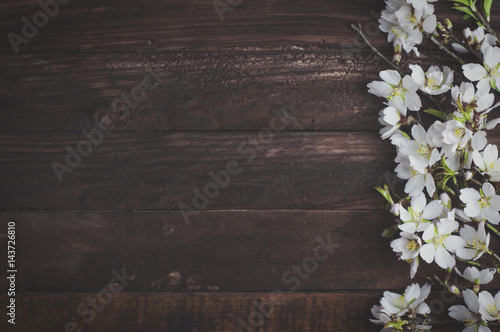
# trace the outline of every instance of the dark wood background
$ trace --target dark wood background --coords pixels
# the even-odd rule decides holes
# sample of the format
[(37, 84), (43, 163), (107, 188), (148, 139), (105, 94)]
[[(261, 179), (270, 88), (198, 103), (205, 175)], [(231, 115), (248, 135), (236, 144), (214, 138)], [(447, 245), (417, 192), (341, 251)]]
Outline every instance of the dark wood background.
[[(379, 138), (377, 116), (382, 100), (367, 94), (366, 84), (387, 66), (356, 40), (349, 24), (358, 22), (376, 46), (390, 54), (385, 35), (377, 31), (376, 17), (385, 4), (379, 0), (230, 1), (235, 6), (220, 19), (211, 0), (102, 0), (72, 1), (59, 7), (59, 13), (14, 53), (6, 34), (13, 32), (21, 36), (22, 17), (30, 18), (41, 9), (35, 1), (3, 0), (0, 6), (1, 17), (0, 59), (0, 203), (3, 237), (10, 219), (17, 223), (17, 311), (15, 328), (7, 324), (3, 308), (0, 329), (26, 331), (64, 331), (68, 322), (73, 322), (84, 331), (237, 331), (240, 317), (246, 322), (255, 310), (255, 301), (281, 300), (255, 331), (379, 331), (368, 322), (371, 306), (377, 302), (385, 289), (400, 291), (410, 283), (408, 264), (397, 261), (381, 231), (393, 221), (373, 187), (386, 181), (394, 166), (395, 149)], [(178, 204), (193, 205), (193, 189), (201, 189), (211, 181), (209, 171), (222, 172), (230, 160), (236, 160), (243, 170), (186, 224)], [(67, 145), (73, 148), (104, 119), (116, 127), (59, 183), (51, 165), (54, 161), (65, 163)], [(312, 256), (315, 248), (330, 236), (334, 252), (303, 280), (295, 291), (282, 279), (283, 273)], [(149, 72), (163, 78), (153, 91), (123, 118), (110, 110), (112, 102), (141, 84)], [(93, 311), (93, 320), (78, 313), (79, 304), (93, 300), (114, 276), (113, 270), (133, 275), (121, 292), (114, 292), (111, 303)], [(265, 141), (259, 138), (259, 130), (269, 128), (276, 113), (294, 115), (284, 129)], [(440, 63), (459, 68), (440, 54), (426, 50), (420, 59), (412, 56), (404, 61), (429, 65), (429, 58), (440, 57)], [(251, 161), (238, 152), (239, 146), (253, 140), (260, 144)], [(0, 271), (6, 271), (6, 240), (1, 238)], [(449, 5), (441, 1), (439, 18), (451, 17)], [(8, 289), (6, 277), (0, 278), (0, 290)], [(1, 305), (4, 309), (9, 298), (3, 292)], [(493, 20), (500, 24), (498, 9)]]

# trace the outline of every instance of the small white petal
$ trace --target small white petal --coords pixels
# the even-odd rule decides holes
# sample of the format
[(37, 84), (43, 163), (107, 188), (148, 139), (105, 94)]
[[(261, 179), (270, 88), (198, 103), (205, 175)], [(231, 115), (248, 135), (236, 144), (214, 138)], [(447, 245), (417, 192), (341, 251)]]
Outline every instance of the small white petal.
[(394, 70), (383, 70), (385, 71), (381, 71), (379, 75), (382, 80), (392, 85), (399, 85), (399, 84), (401, 81), (401, 76), (398, 71)]
[(467, 78), (471, 81), (477, 81), (487, 76), (487, 72), (484, 67), (478, 64), (466, 64), (462, 66), (464, 76)]

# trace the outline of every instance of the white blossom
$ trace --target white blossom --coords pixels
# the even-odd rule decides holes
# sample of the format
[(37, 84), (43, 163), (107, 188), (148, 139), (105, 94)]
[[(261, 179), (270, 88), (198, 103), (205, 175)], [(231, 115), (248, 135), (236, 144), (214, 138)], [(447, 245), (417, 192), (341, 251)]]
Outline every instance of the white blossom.
[(470, 260), (470, 259), (477, 260), (488, 250), (490, 241), (490, 234), (486, 233), (485, 228), (485, 223), (483, 220), (479, 225), (477, 231), (469, 225), (464, 225), (460, 230), (460, 234), (461, 238), (465, 240), (467, 244), (466, 247), (460, 248), (457, 249), (456, 253), (459, 258)]
[(451, 89), (451, 85), (453, 81), (453, 72), (448, 66), (444, 66), (442, 72), (439, 67), (435, 66), (429, 67), (428, 71), (424, 72), (422, 68), (418, 65), (409, 65), (412, 71), (411, 76), (421, 91), (431, 95), (438, 95), (446, 92)]
[(480, 170), (484, 174), (488, 174), (490, 177), (490, 181), (495, 182), (500, 182), (500, 158), (498, 158), (498, 149), (496, 145), (489, 144), (486, 147), (482, 153), (481, 153), (476, 150), (473, 151), (473, 159), (474, 163)]
[(479, 312), (479, 308), (480, 308), (478, 296), (470, 289), (465, 289), (462, 293), (465, 303), (467, 307), (460, 305), (455, 305), (449, 308), (449, 316), (455, 319), (464, 323), (466, 328), (461, 331), (466, 332), (491, 332), (486, 323), (482, 318)]
[(486, 284), (492, 281), (494, 277), (494, 275), (496, 271), (495, 269), (484, 269), (480, 271), (475, 267), (471, 266), (470, 266), (465, 269), (463, 275), (456, 267), (455, 270), (458, 275), (474, 284), (479, 285)]
[(435, 191), (435, 182), (432, 173), (428, 172), (428, 168), (424, 168), (424, 172), (420, 173), (419, 171), (412, 167), (408, 158), (404, 155), (400, 155), (398, 166), (394, 169), (398, 177), (405, 180), (408, 180), (405, 186), (404, 190), (408, 195), (412, 197), (422, 193), (424, 186), (431, 198)]
[(404, 120), (404, 116), (399, 110), (392, 106), (388, 106), (382, 110), (379, 114), (379, 122), (385, 127), (380, 130), (380, 134), (383, 140), (391, 137), (394, 133), (398, 131), (402, 124)]
[(444, 269), (451, 268), (455, 265), (455, 261), (450, 253), (454, 253), (459, 248), (466, 247), (466, 242), (459, 236), (455, 235), (451, 235), (451, 233), (458, 229), (459, 225), (455, 220), (455, 215), (454, 211), (450, 211), (447, 219), (442, 219), (425, 230), (422, 237), (426, 244), (424, 244), (420, 250), (420, 256), (429, 264), (435, 261), (437, 265)]
[(483, 318), (488, 321), (495, 321), (500, 320), (500, 291), (493, 298), (492, 294), (487, 291), (480, 292), (478, 297), (480, 305), (479, 311)]
[[(489, 34), (485, 34), (484, 27), (479, 27), (472, 31), (469, 27), (468, 27), (463, 30), (463, 35), (465, 39), (465, 43), (469, 45), (475, 49), (479, 51), (480, 49), (483, 53), (487, 47), (496, 45), (497, 38), (493, 35)], [(466, 53), (469, 51), (458, 43), (452, 43), (452, 46), (455, 51), (462, 53)]]
[(409, 160), (412, 167), (421, 173), (425, 173), (425, 169), (430, 166), (432, 166), (441, 159), (441, 155), (439, 151), (432, 140), (431, 134), (429, 136), (421, 124), (415, 124), (411, 130), (412, 136), (414, 140), (408, 140), (403, 143), (400, 149), (401, 152), (409, 156)]
[(500, 196), (496, 194), (494, 186), (487, 182), (482, 185), (480, 192), (473, 188), (465, 188), (461, 189), (460, 200), (466, 204), (464, 211), (468, 217), (483, 219), (486, 218), (491, 223), (497, 225), (500, 221)]
[(381, 311), (385, 312), (389, 315), (396, 315), (401, 316), (410, 311), (419, 314), (430, 314), (430, 308), (424, 301), (430, 293), (431, 287), (429, 284), (425, 284), (421, 287), (415, 283), (406, 288), (403, 295), (387, 291), (384, 292), (384, 296), (380, 302), (382, 306)]
[(428, 203), (423, 193), (422, 193), (411, 198), (411, 205), (408, 210), (403, 207), (400, 210), (400, 219), (404, 222), (398, 226), (403, 232), (412, 233), (423, 231), (431, 225), (430, 221), (440, 215), (443, 208), (443, 206), (440, 200), (434, 200)]
[(498, 90), (498, 87), (500, 87), (500, 74), (498, 71), (500, 63), (500, 48), (496, 46), (490, 46), (485, 48), (483, 54), (484, 61), (483, 65), (472, 63), (463, 65), (462, 67), (464, 75), (471, 81), (482, 81), (489, 84), (493, 88)]
[(413, 111), (418, 111), (421, 107), (421, 100), (417, 93), (418, 86), (408, 74), (403, 79), (397, 70), (386, 70), (380, 72), (379, 76), (384, 81), (374, 81), (368, 84), (369, 91), (368, 92), (380, 97), (386, 98), (388, 100), (389, 106), (393, 106), (399, 110), (403, 116), (406, 116), (406, 110), (409, 109)]

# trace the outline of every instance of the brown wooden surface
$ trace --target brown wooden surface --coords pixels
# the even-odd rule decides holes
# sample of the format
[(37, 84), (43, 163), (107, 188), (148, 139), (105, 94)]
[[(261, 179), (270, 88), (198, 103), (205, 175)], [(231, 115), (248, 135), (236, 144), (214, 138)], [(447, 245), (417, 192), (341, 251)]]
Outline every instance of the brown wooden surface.
[[(224, 13), (222, 22), (214, 7), (214, 1), (198, 0), (181, 1), (128, 0), (119, 2), (115, 0), (77, 2), (73, 0), (60, 7), (59, 14), (49, 21), (29, 43), (20, 46), (21, 52), (44, 51), (120, 51), (215, 50), (231, 48), (239, 50), (258, 49), (324, 49), (346, 47), (360, 47), (349, 26), (353, 23), (361, 23), (369, 34), (374, 45), (386, 47), (386, 35), (376, 30), (379, 11), (385, 7), (382, 0), (327, 1), (323, 0), (294, 1), (238, 0), (220, 2), (237, 4), (232, 11)], [(20, 34), (23, 24), (21, 20), (23, 16), (31, 19), (40, 9), (36, 2), (25, 0), (8, 0), (1, 3), (0, 12), (5, 13), (1, 25), (4, 35), (10, 32)], [(438, 4), (440, 20), (448, 17), (456, 19), (460, 16), (450, 10), (450, 5), (443, 1)], [(7, 37), (0, 41), (0, 51), (13, 52)], [(500, 23), (500, 15), (493, 10), (492, 23)], [(459, 22), (458, 27), (465, 25)]]
[[(78, 142), (86, 138), (80, 133), (42, 133), (0, 134), (0, 169), (3, 175), (0, 184), (7, 194), (0, 204), (2, 209), (61, 210), (179, 210), (179, 202), (193, 207), (194, 190), (204, 191), (206, 184), (214, 182), (209, 173), (226, 171), (229, 160), (237, 160), (242, 173), (232, 176), (226, 188), (220, 188), (219, 195), (210, 200), (205, 209), (307, 209), (379, 209), (385, 206), (373, 187), (383, 181), (385, 172), (393, 171), (393, 150), (388, 142), (382, 142), (375, 133), (276, 133), (271, 143), (259, 143), (258, 148), (246, 143), (250, 139), (258, 139), (257, 132), (215, 133), (184, 132), (180, 133), (115, 133), (109, 136), (70, 173), (65, 173), (60, 184), (51, 165), (53, 161), (66, 162), (66, 145), (76, 149)], [(238, 152), (240, 144), (246, 144), (242, 149)], [(256, 159), (249, 160), (254, 154)]]
[[(96, 299), (97, 294), (86, 294), (68, 293), (62, 294), (23, 295), (18, 297), (20, 315), (27, 313), (43, 318), (43, 325), (31, 320), (23, 320), (17, 328), (26, 331), (63, 331), (66, 324), (73, 323), (83, 331), (108, 331), (123, 330), (125, 325), (131, 331), (207, 331), (211, 332), (230, 331), (248, 331), (240, 321), (246, 322), (251, 329), (250, 319), (254, 319), (255, 331), (288, 332), (311, 331), (337, 331), (341, 332), (364, 331), (380, 331), (381, 327), (370, 324), (366, 319), (370, 312), (371, 305), (378, 301), (378, 294), (360, 293), (305, 293), (301, 294), (285, 293), (178, 293), (170, 294), (114, 293), (108, 305), (94, 309), (85, 303)], [(446, 332), (457, 331), (461, 329), (460, 325), (439, 326), (439, 331)], [(0, 320), (0, 327), (8, 331), (14, 330)], [(82, 304), (83, 315), (77, 315), (76, 308)], [(259, 320), (260, 311), (268, 314), (260, 321)], [(256, 302), (265, 308), (261, 311), (256, 306)], [(5, 302), (5, 296), (1, 296), (1, 303)]]
[[(384, 211), (367, 211), (325, 210), (316, 211), (206, 211), (192, 217), (187, 225), (181, 213), (171, 212), (102, 213), (48, 212), (5, 213), (0, 217), (7, 222), (13, 220), (17, 223), (19, 254), (25, 268), (19, 274), (19, 290), (25, 292), (61, 292), (74, 291), (93, 292), (109, 279), (110, 270), (120, 271), (124, 266), (128, 274), (137, 275), (127, 291), (164, 291), (166, 287), (151, 284), (176, 271), (180, 272), (184, 285), (191, 275), (201, 277), (200, 286), (205, 290), (214, 285), (220, 291), (257, 291), (290, 290), (296, 286), (299, 291), (398, 290), (407, 287), (410, 265), (398, 261), (388, 245), (389, 240), (378, 235), (393, 222)], [(321, 249), (320, 256), (327, 255), (324, 261), (318, 261), (318, 267), (298, 284), (284, 273), (314, 256), (315, 249), (322, 248), (321, 242), (328, 244), (331, 252)], [(423, 283), (433, 270), (423, 262), (415, 281)], [(0, 280), (0, 288), (7, 286), (6, 280)], [(177, 291), (187, 290), (185, 286), (171, 289)], [(497, 282), (488, 288), (499, 287)], [(64, 270), (58, 270), (58, 266), (65, 266)]]
[[(330, 239), (333, 251), (324, 262), (318, 262), (318, 268), (305, 280), (301, 280), (299, 291), (330, 290), (400, 289), (406, 287), (406, 279), (392, 279), (393, 274), (409, 275), (409, 267), (405, 262), (398, 263), (386, 240), (377, 234), (390, 224), (384, 211), (334, 211), (208, 211), (192, 217), (188, 226), (180, 213), (50, 213), (4, 213), (1, 219), (15, 220), (18, 224), (19, 255), (27, 269), (19, 273), (20, 291), (79, 291), (92, 292), (109, 279), (110, 270), (125, 266), (126, 270), (138, 275), (128, 291), (158, 291), (150, 284), (175, 271), (179, 271), (185, 280), (192, 275), (198, 275), (202, 280), (203, 287), (215, 286), (221, 291), (271, 291), (275, 289), (290, 290), (296, 283), (282, 280), (282, 275), (294, 265), (300, 266), (306, 257), (313, 257), (314, 249)], [(60, 265), (66, 267), (54, 275)], [(6, 286), (6, 280), (0, 280), (0, 286)], [(365, 239), (363, 244), (358, 243), (360, 238)], [(326, 250), (321, 250), (321, 255), (327, 254)]]
[[(390, 54), (385, 34), (375, 31), (377, 12), (385, 6), (382, 0), (286, 1), (243, 0), (220, 20), (211, 0), (136, 0), (70, 1), (15, 54), (7, 37), (10, 32), (21, 34), (23, 16), (30, 18), (41, 9), (36, 1), (8, 0), (0, 2), (0, 211), (0, 271), (6, 271), (6, 223), (13, 219), (17, 225), (17, 325), (9, 327), (1, 310), (0, 331), (63, 331), (67, 322), (74, 321), (86, 331), (238, 331), (237, 317), (248, 317), (254, 310), (255, 300), (270, 300), (274, 289), (287, 292), (285, 300), (257, 331), (380, 331), (368, 322), (371, 308), (387, 289), (401, 291), (410, 283), (408, 265), (397, 260), (380, 232), (393, 221), (373, 187), (393, 179), (395, 149), (379, 139), (377, 115), (382, 106), (380, 99), (367, 94), (366, 87), (386, 65), (358, 42), (348, 24), (360, 22), (373, 44)], [(60, 184), (50, 164), (55, 161), (65, 163), (67, 145), (74, 149), (104, 118), (116, 126)], [(179, 203), (193, 206), (194, 189), (201, 190), (212, 181), (209, 172), (223, 171), (230, 160), (238, 160), (243, 172), (230, 178), (230, 184), (185, 222)], [(109, 283), (114, 271), (124, 270), (134, 279), (88, 324), (77, 312), (78, 304), (93, 298)], [(295, 265), (301, 265), (329, 235), (334, 243), (333, 253), (294, 288), (282, 276)], [(128, 95), (152, 73), (162, 80), (123, 118), (112, 111), (113, 102)], [(403, 66), (413, 63), (450, 65), (459, 73), (461, 68), (437, 52), (423, 52), (421, 57), (404, 57)], [(270, 126), (277, 114), (289, 114), (289, 122), (268, 141), (259, 137), (259, 131)], [(260, 145), (251, 161), (249, 152), (238, 152), (238, 146), (256, 139)], [(439, 1), (438, 18), (455, 17), (446, 1)], [(0, 273), (1, 306), (5, 309), (7, 284), (4, 272)], [(494, 27), (500, 24), (500, 11), (497, 4), (492, 17)], [(432, 271), (422, 265), (417, 282)], [(500, 143), (500, 135), (493, 134), (490, 141)], [(455, 326), (435, 331), (458, 331)]]
[[(294, 114), (300, 125), (294, 130), (362, 130), (379, 131), (379, 125), (373, 105), (380, 103), (380, 98), (359, 92), (366, 90), (367, 82), (378, 79), (378, 72), (386, 66), (368, 50), (346, 50), (325, 52), (298, 51), (276, 52), (187, 52), (130, 54), (126, 53), (42, 54), (0, 55), (0, 61), (5, 67), (2, 74), (5, 78), (0, 84), (0, 101), (3, 105), (0, 130), (9, 132), (26, 131), (77, 131), (92, 129), (103, 116), (108, 116), (116, 126), (115, 131), (234, 130), (259, 130), (269, 124), (271, 109), (285, 107)], [(120, 119), (121, 113), (113, 113), (111, 109), (112, 102), (123, 93), (129, 94), (150, 72), (169, 76), (162, 79), (144, 102), (138, 103), (125, 119)], [(459, 68), (451, 61), (435, 51), (420, 57), (412, 56), (403, 62), (428, 66), (430, 59), (439, 58), (438, 64)]]

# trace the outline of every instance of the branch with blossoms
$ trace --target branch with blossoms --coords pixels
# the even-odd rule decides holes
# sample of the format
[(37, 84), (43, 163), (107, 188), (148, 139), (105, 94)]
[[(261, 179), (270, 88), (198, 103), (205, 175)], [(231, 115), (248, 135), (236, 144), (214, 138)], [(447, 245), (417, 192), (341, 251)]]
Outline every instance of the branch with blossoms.
[[(397, 177), (405, 181), (404, 193), (396, 193), (386, 185), (375, 188), (387, 199), (389, 211), (396, 217), (395, 223), (382, 232), (384, 237), (399, 235), (389, 244), (399, 259), (410, 263), (410, 279), (414, 278), (422, 261), (436, 266), (439, 272), (428, 278), (432, 282), (422, 285), (415, 283), (408, 286), (403, 294), (385, 291), (379, 305), (372, 307), (373, 323), (383, 325), (382, 331), (428, 331), (443, 323), (431, 315), (431, 310), (426, 301), (433, 285), (438, 285), (462, 300), (463, 304), (451, 306), (448, 310), (449, 316), (464, 326), (463, 331), (490, 331), (490, 327), (500, 322), (500, 292), (494, 295), (480, 288), (493, 280), (500, 267), (500, 255), (490, 247), (490, 236), (500, 236), (500, 162), (497, 145), (488, 143), (487, 134), (500, 123), (500, 118), (490, 119), (490, 112), (500, 105), (495, 103), (500, 91), (500, 50), (494, 29), (490, 25), (491, 0), (451, 0), (454, 8), (463, 14), (462, 18), (472, 20), (478, 26), (474, 29), (466, 28), (457, 36), (449, 19), (438, 22), (432, 3), (438, 0), (386, 0), (386, 8), (379, 19), (380, 29), (388, 34), (388, 41), (395, 47), (392, 61), (371, 45), (357, 24), (352, 27), (371, 49), (393, 68), (379, 72), (381, 80), (368, 83), (368, 92), (384, 99), (384, 107), (379, 114), (379, 121), (383, 127), (380, 131), (381, 138), (389, 140), (396, 148)], [(399, 67), (404, 52), (419, 55), (417, 47), (425, 38), (459, 63), (465, 82), (456, 82), (452, 68), (431, 65), (426, 70), (419, 65), (411, 64), (406, 68)], [(451, 281), (454, 274), (470, 283), (470, 288), (461, 289)], [(433, 120), (424, 122), (422, 113), (427, 113)], [(425, 108), (426, 100), (432, 102), (432, 106)]]

